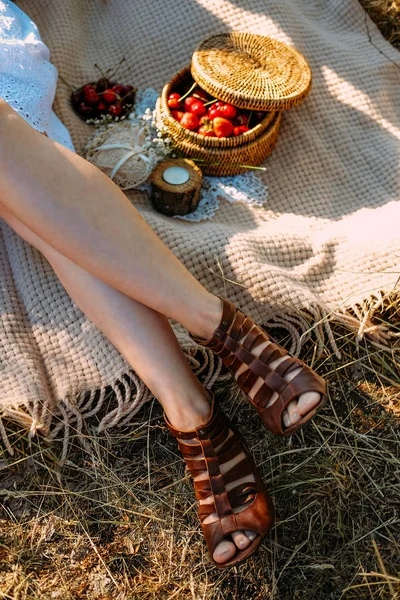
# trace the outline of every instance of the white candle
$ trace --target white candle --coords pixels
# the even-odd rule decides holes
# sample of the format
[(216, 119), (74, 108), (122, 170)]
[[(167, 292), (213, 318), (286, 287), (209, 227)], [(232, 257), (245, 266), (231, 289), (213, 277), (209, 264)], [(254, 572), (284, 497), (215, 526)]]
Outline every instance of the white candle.
[(178, 166), (173, 166), (175, 167), (170, 167), (165, 170), (162, 175), (163, 180), (168, 183), (174, 185), (180, 185), (186, 183), (190, 179), (190, 175), (189, 171), (182, 167)]

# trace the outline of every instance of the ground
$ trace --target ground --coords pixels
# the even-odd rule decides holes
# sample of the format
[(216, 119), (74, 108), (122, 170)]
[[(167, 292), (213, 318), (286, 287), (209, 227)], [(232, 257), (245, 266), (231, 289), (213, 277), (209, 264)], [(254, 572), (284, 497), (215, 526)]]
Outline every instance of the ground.
[[(87, 424), (84, 449), (76, 438), (64, 467), (59, 466), (60, 447), (48, 447), (39, 437), (29, 442), (24, 431), (8, 423), (7, 430), (17, 453), (12, 459), (4, 453), (0, 458), (0, 598), (15, 600), (153, 600), (356, 600), (400, 598), (400, 362), (396, 344), (387, 351), (367, 339), (357, 343), (354, 334), (337, 327), (333, 331), (343, 357), (339, 360), (327, 346), (315, 364), (329, 381), (330, 401), (316, 420), (303, 431), (289, 439), (276, 438), (266, 431), (254, 412), (228, 384), (216, 394), (237, 427), (246, 433), (246, 440), (275, 502), (277, 522), (257, 555), (242, 566), (221, 573), (211, 565), (199, 528), (192, 488), (174, 442), (164, 426), (158, 404), (149, 404), (141, 411), (134, 426), (99, 436), (94, 434), (95, 420)], [(362, 1), (394, 45), (400, 46), (399, 2)], [(400, 333), (400, 305), (398, 298), (378, 317)], [(310, 341), (301, 356), (310, 363), (315, 355), (316, 346)]]

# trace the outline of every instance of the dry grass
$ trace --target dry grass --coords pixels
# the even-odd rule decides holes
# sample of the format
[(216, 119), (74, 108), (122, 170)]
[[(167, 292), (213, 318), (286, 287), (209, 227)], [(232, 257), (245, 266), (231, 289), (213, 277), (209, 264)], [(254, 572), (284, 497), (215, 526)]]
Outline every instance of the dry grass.
[[(340, 362), (327, 351), (318, 364), (330, 382), (330, 404), (313, 424), (289, 440), (272, 437), (263, 427), (252, 409), (226, 388), (218, 394), (227, 412), (245, 436), (273, 496), (278, 515), (277, 523), (257, 556), (244, 565), (221, 574), (210, 564), (199, 528), (192, 490), (174, 441), (164, 427), (158, 405), (145, 407), (134, 427), (102, 436), (93, 435), (94, 421), (87, 425), (85, 451), (77, 439), (62, 470), (57, 463), (58, 447), (50, 449), (37, 438), (29, 445), (24, 431), (8, 429), (17, 452), (13, 460), (4, 458), (1, 482), (2, 519), (0, 529), (0, 597), (14, 600), (87, 599), (106, 600), (173, 600), (253, 600), (400, 599), (400, 525), (399, 502), (400, 480), (400, 365), (397, 351), (387, 355), (369, 343), (356, 344), (353, 335), (337, 330), (336, 337), (344, 358)], [(398, 313), (391, 307), (391, 323), (400, 322)], [(310, 343), (306, 358), (311, 361), (314, 349)]]
[(378, 26), (385, 38), (395, 46), (395, 47), (400, 48), (400, 0), (359, 0), (362, 5), (367, 11), (372, 19)]
[[(65, 467), (58, 465), (59, 447), (48, 448), (40, 438), (29, 441), (24, 431), (10, 425), (8, 431), (17, 453), (12, 460), (4, 454), (0, 460), (0, 598), (15, 600), (151, 600), (351, 600), (400, 599), (400, 363), (397, 348), (387, 354), (371, 343), (356, 345), (353, 335), (337, 328), (335, 336), (344, 357), (340, 363), (328, 350), (318, 363), (330, 383), (330, 404), (313, 424), (289, 440), (276, 439), (265, 430), (250, 407), (242, 403), (236, 392), (225, 389), (219, 392), (221, 402), (246, 439), (274, 499), (278, 515), (277, 523), (257, 556), (244, 565), (221, 574), (210, 565), (198, 524), (192, 489), (173, 440), (164, 428), (158, 406), (147, 406), (138, 417), (135, 427), (100, 436), (93, 434), (95, 422), (87, 423), (85, 451), (76, 437)], [(400, 46), (399, 1), (361, 0), (392, 44)], [(400, 329), (399, 309), (391, 305), (381, 317)], [(315, 350), (310, 343), (304, 358), (311, 361)]]

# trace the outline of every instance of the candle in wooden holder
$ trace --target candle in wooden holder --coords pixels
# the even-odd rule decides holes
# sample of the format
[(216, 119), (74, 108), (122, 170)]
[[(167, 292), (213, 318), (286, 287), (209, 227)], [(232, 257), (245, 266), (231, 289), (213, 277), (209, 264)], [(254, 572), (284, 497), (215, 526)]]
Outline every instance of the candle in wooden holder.
[(186, 183), (190, 179), (190, 175), (189, 171), (185, 168), (178, 166), (173, 166), (175, 167), (170, 167), (165, 170), (162, 175), (164, 181), (171, 184), (176, 185), (180, 185)]
[(153, 204), (157, 211), (168, 216), (183, 215), (193, 212), (197, 208), (200, 197), (200, 193), (202, 178), (202, 173), (199, 167), (191, 160), (183, 158), (184, 159), (168, 159), (157, 165), (152, 174), (151, 179), (152, 188), (151, 197)]

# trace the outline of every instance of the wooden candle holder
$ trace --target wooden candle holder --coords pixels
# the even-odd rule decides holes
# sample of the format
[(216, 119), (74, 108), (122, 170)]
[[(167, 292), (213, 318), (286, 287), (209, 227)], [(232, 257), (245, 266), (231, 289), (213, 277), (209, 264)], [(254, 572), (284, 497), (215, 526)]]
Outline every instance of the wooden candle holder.
[[(202, 173), (199, 167), (190, 159), (183, 158), (181, 159), (168, 159), (158, 164), (151, 175), (151, 200), (156, 210), (161, 213), (168, 216), (181, 215), (185, 215), (194, 211), (197, 207), (199, 202), (202, 179)], [(188, 180), (184, 183), (169, 183), (163, 179), (164, 172), (171, 167), (180, 167), (186, 170), (189, 176)]]

